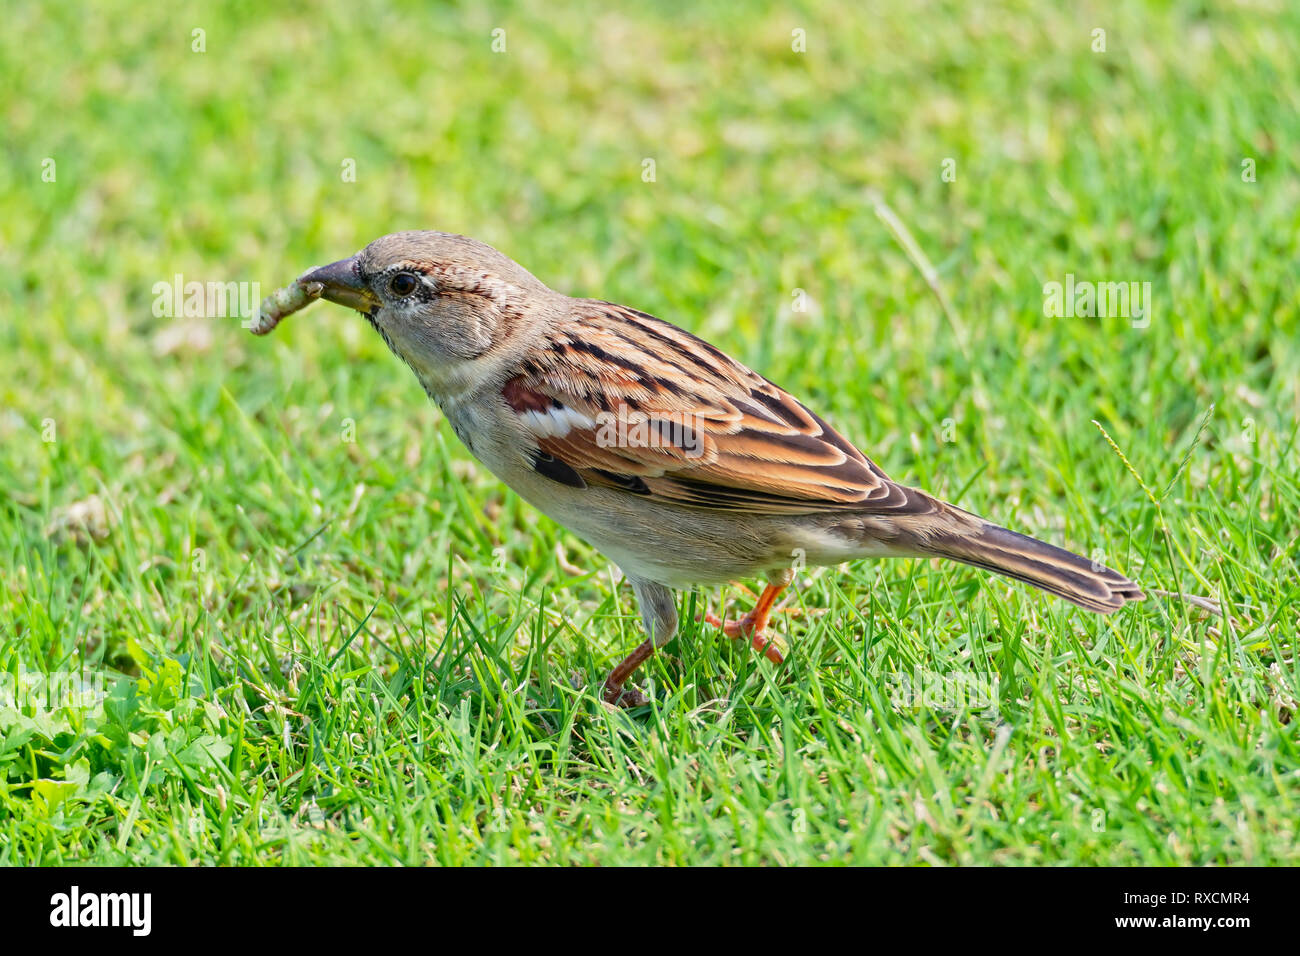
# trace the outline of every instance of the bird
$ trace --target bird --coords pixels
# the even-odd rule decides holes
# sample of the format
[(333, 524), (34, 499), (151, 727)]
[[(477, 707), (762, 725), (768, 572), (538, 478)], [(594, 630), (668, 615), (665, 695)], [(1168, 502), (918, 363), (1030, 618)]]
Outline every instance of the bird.
[(402, 231), (376, 238), (355, 255), (304, 273), (261, 333), (298, 305), (319, 297), (359, 312), (412, 372), (472, 455), (531, 505), (580, 536), (618, 565), (633, 590), (647, 637), (611, 671), (600, 690), (604, 701), (623, 708), (644, 705), (649, 698), (629, 682), (635, 670), (678, 632), (677, 590), (758, 578), (765, 586), (752, 610), (729, 622), (708, 613), (704, 619), (779, 663), (785, 656), (768, 630), (771, 615), (799, 566), (832, 566), (863, 558), (938, 557), (1004, 575), (1103, 615), (1146, 597), (1139, 586), (1115, 570), (1050, 543), (1007, 529), (918, 489), (893, 481), (874, 461), (791, 394), (691, 332), (632, 307), (556, 292), (494, 247), (466, 236), (436, 231)]

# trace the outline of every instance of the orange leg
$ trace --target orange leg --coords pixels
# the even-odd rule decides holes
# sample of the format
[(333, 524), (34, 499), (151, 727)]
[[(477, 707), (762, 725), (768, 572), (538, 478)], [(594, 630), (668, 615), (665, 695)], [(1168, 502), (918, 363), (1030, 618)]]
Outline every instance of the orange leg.
[(655, 644), (648, 639), (640, 645), (611, 672), (603, 687), (603, 699), (608, 703), (627, 708), (649, 704), (649, 698), (635, 688), (625, 688), (625, 684), (633, 672), (655, 652)]
[(738, 621), (725, 623), (719, 618), (711, 613), (705, 615), (705, 621), (714, 626), (720, 627), (729, 638), (736, 639), (745, 636), (751, 637), (754, 649), (765, 653), (768, 659), (780, 664), (784, 659), (783, 655), (764, 633), (773, 609), (778, 598), (788, 585), (787, 581), (767, 583), (753, 610), (745, 615)]
[(629, 654), (610, 674), (603, 687), (603, 699), (608, 703), (627, 708), (649, 704), (649, 698), (634, 687), (625, 686), (632, 674), (662, 646), (668, 643), (676, 632), (678, 620), (677, 609), (672, 590), (663, 585), (642, 579), (630, 578), (642, 617), (646, 632), (650, 637)]

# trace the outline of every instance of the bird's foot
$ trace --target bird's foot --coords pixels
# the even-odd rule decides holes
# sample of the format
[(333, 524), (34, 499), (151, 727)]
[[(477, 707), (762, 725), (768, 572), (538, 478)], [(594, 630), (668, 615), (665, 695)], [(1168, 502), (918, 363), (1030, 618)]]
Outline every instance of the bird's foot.
[(618, 707), (628, 708), (642, 706), (650, 702), (649, 698), (634, 687), (625, 687), (633, 672), (654, 653), (655, 647), (651, 641), (647, 640), (640, 645), (619, 664), (610, 674), (605, 681), (601, 697), (605, 702)]
[(774, 663), (781, 663), (784, 659), (784, 653), (777, 645), (775, 636), (765, 634), (767, 624), (780, 594), (788, 585), (791, 577), (787, 574), (767, 584), (759, 598), (754, 609), (735, 622), (725, 622), (713, 614), (705, 614), (706, 622), (721, 628), (729, 638), (749, 637), (755, 650), (762, 652)]
[(746, 614), (736, 621), (724, 621), (712, 613), (704, 615), (705, 622), (722, 630), (725, 635), (734, 640), (744, 637), (749, 637), (755, 650), (764, 653), (767, 658), (775, 663), (783, 663), (785, 654), (778, 645), (779, 637), (765, 633), (765, 628), (759, 625), (753, 612)]
[(629, 709), (650, 704), (650, 698), (637, 688), (614, 685), (607, 681), (602, 691), (602, 699), (610, 705), (624, 709)]

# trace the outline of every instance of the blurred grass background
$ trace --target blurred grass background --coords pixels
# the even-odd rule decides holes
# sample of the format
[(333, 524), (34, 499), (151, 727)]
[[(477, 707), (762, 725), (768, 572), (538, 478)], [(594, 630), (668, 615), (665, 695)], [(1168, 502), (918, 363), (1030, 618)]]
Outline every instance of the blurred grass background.
[[(7, 862), (1296, 862), (1297, 411), (1300, 403), (1296, 268), (1300, 230), (1300, 10), (1288, 3), (1001, 4), (567, 5), (200, 4), (153, 11), (113, 2), (11, 4), (0, 41), (4, 120), (0, 221), (0, 669), (15, 687), (50, 672), (109, 682), (105, 702), (0, 707), (0, 861)], [(399, 228), (439, 228), (491, 242), (558, 290), (624, 302), (699, 333), (806, 400), (897, 478), (1115, 565), (1150, 587), (1209, 595), (1230, 609), (1226, 619), (1158, 600), (1103, 621), (974, 571), (901, 562), (810, 574), (783, 669), (690, 626), (647, 671), (659, 699), (650, 714), (608, 713), (586, 689), (640, 639), (631, 597), (598, 554), (529, 509), (475, 464), (379, 339), (345, 311), (317, 305), (259, 341), (232, 319), (155, 317), (153, 284), (173, 279), (278, 284)], [(1043, 286), (1066, 277), (1152, 283), (1152, 319), (1045, 317)], [(887, 690), (918, 671), (999, 679), (996, 710), (901, 705)], [(952, 320), (867, 197), (880, 194), (934, 263)], [(1095, 418), (1123, 449), (1150, 497), (1091, 423)]]

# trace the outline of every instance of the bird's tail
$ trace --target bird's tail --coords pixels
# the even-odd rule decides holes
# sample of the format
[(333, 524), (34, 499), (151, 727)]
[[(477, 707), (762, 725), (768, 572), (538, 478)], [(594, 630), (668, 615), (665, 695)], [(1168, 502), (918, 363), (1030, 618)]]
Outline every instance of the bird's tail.
[(1117, 610), (1127, 602), (1144, 600), (1145, 596), (1140, 587), (1117, 572), (1064, 549), (1031, 537), (985, 522), (980, 530), (972, 534), (938, 534), (928, 538), (923, 548), (926, 552), (1004, 575), (1027, 583), (1091, 611), (1106, 614)]

